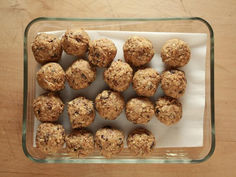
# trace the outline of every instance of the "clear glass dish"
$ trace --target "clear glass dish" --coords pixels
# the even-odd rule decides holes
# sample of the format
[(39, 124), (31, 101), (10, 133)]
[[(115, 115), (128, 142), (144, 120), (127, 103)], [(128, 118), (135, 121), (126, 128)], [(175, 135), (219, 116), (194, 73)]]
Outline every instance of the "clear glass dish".
[[(47, 163), (196, 163), (203, 162), (209, 158), (213, 153), (215, 148), (214, 109), (214, 36), (213, 31), (209, 23), (203, 19), (197, 17), (185, 18), (144, 18), (106, 19), (72, 18), (46, 18), (43, 17), (32, 20), (26, 27), (24, 35), (24, 99), (23, 112), (22, 145), (25, 155), (30, 159), (36, 162)], [(35, 84), (36, 86), (35, 74), (38, 68), (33, 56), (30, 45), (33, 40), (33, 38), (38, 32), (62, 30), (68, 29), (66, 28), (82, 28), (92, 30), (105, 30), (128, 31), (165, 32), (205, 33), (207, 34), (206, 72), (205, 77), (205, 106), (204, 119), (203, 142), (203, 147), (179, 148), (161, 148), (155, 149), (151, 156), (144, 158), (138, 158), (130, 155), (129, 151), (126, 149), (118, 156), (111, 159), (107, 159), (101, 156), (96, 152), (91, 156), (80, 159), (69, 156), (66, 152), (62, 152), (54, 155), (50, 155), (46, 157), (37, 150), (37, 148), (33, 147), (33, 138), (34, 118), (32, 108), (32, 104), (35, 94)]]

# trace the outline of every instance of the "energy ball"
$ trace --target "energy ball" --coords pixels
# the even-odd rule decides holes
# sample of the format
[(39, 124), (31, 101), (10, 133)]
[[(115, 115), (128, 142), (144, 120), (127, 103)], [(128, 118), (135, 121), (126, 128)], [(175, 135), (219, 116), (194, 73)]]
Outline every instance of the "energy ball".
[(131, 36), (133, 37), (129, 37), (127, 41), (125, 43), (123, 47), (124, 57), (127, 63), (132, 64), (130, 65), (138, 67), (146, 64), (149, 62), (150, 62), (154, 55), (154, 51), (152, 43), (147, 39), (143, 37), (139, 36)]
[(62, 52), (61, 40), (56, 36), (51, 34), (41, 33), (36, 36), (32, 44), (31, 45), (33, 53), (34, 56), (36, 61), (39, 63), (44, 64), (48, 62), (55, 62), (59, 60), (61, 58)]
[(151, 132), (144, 128), (137, 128), (134, 130), (128, 135), (127, 142), (128, 149), (137, 156), (145, 156), (150, 154), (153, 150), (156, 143), (154, 135)]
[(67, 110), (68, 108), (68, 113), (72, 127), (73, 129), (78, 128), (86, 127), (90, 125), (94, 120), (95, 116), (95, 112), (93, 104), (94, 103), (90, 100), (89, 100), (84, 97), (79, 97), (69, 102), (68, 105)]
[(149, 97), (154, 95), (157, 89), (161, 79), (160, 75), (153, 69), (151, 68), (148, 68), (144, 69), (140, 69), (134, 74), (133, 81), (132, 80), (133, 87), (136, 93), (140, 96), (144, 96)]
[(93, 134), (87, 130), (85, 129), (80, 129), (78, 130), (73, 130), (70, 134), (66, 136), (65, 140), (66, 144), (67, 152), (73, 155), (75, 155), (79, 157), (84, 157), (92, 153), (93, 153), (95, 145), (94, 146), (94, 141)]
[(64, 89), (65, 85), (65, 73), (62, 67), (57, 63), (54, 63), (53, 62), (43, 65), (37, 73), (36, 76), (39, 86), (43, 88), (44, 89), (51, 91), (59, 91), (63, 89)]
[(43, 123), (41, 124), (40, 124), (37, 130), (36, 137), (36, 147), (41, 151), (45, 153), (55, 153), (62, 149), (63, 145), (64, 145), (65, 135), (65, 131), (62, 125), (49, 123)]
[(163, 90), (166, 95), (175, 98), (180, 98), (185, 92), (187, 84), (187, 80), (186, 79), (185, 74), (183, 71), (177, 70), (167, 70), (169, 71), (164, 71), (161, 75), (161, 86)]
[(115, 45), (111, 40), (105, 38), (103, 39), (95, 40), (91, 42), (90, 42), (89, 46), (89, 50), (88, 59), (93, 65), (100, 67), (108, 67), (114, 59), (116, 55), (117, 51), (117, 49)]
[(182, 105), (177, 99), (165, 96), (160, 98), (156, 101), (155, 110), (155, 114), (159, 121), (168, 126), (177, 123), (182, 117)]
[(95, 145), (100, 151), (102, 155), (108, 158), (110, 158), (115, 155), (116, 155), (122, 151), (124, 144), (124, 135), (120, 130), (113, 128), (107, 127), (105, 127), (100, 129), (96, 132), (95, 139)]
[(189, 47), (187, 43), (179, 39), (170, 39), (172, 40), (168, 40), (164, 45), (161, 50), (161, 56), (162, 60), (167, 66), (175, 68), (184, 66), (185, 65), (189, 62), (191, 54), (190, 48)]
[(33, 104), (33, 108), (34, 114), (39, 121), (44, 122), (56, 122), (63, 111), (64, 107), (64, 105), (60, 98), (54, 93), (50, 92), (41, 95), (35, 99), (34, 98)]
[(70, 29), (66, 31), (62, 38), (62, 47), (65, 52), (69, 55), (77, 56), (81, 57), (85, 56), (85, 55), (88, 50), (89, 43), (90, 39), (88, 35), (85, 31), (81, 29), (77, 30), (72, 30)]
[(85, 88), (89, 86), (96, 78), (96, 68), (91, 66), (88, 61), (81, 59), (80, 59), (76, 61), (67, 69), (66, 74), (66, 78), (70, 87), (77, 90)]
[(116, 61), (113, 61), (109, 68), (104, 71), (104, 79), (105, 81), (111, 89), (116, 90), (114, 91), (122, 92), (127, 89), (132, 81), (133, 74), (133, 70), (129, 65), (129, 64), (124, 62), (120, 60)]
[(98, 94), (95, 100), (95, 105), (98, 112), (101, 117), (105, 119), (111, 120), (115, 120), (121, 113), (125, 105), (125, 103), (124, 99), (121, 95), (120, 93), (108, 90), (105, 90)]
[(152, 102), (147, 98), (140, 97), (138, 98), (133, 98), (128, 101), (126, 105), (126, 116), (129, 121), (134, 123), (135, 124), (145, 124), (149, 122), (154, 114), (154, 106)]

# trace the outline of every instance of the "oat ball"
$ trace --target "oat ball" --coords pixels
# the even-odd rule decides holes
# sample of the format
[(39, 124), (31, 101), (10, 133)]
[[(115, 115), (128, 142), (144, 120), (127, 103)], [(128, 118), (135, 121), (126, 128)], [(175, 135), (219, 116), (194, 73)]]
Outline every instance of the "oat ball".
[(115, 120), (121, 113), (125, 105), (125, 103), (124, 99), (120, 93), (108, 90), (105, 90), (98, 94), (95, 100), (95, 103), (96, 109), (101, 117), (105, 119), (111, 120)]
[(62, 38), (62, 47), (65, 52), (69, 55), (72, 55), (81, 57), (85, 56), (85, 55), (88, 50), (89, 43), (90, 39), (88, 35), (85, 31), (81, 29), (75, 30), (70, 29), (66, 31)]
[(152, 102), (147, 98), (141, 97), (137, 97), (139, 98), (133, 98), (128, 101), (126, 105), (126, 116), (129, 121), (134, 123), (135, 124), (145, 124), (149, 122), (154, 114), (154, 106)]
[(34, 114), (39, 121), (44, 122), (56, 122), (63, 111), (64, 107), (64, 105), (59, 96), (54, 93), (51, 92), (40, 95), (39, 97), (38, 97), (34, 99), (33, 104), (33, 110)]
[(100, 39), (92, 41), (89, 45), (89, 49), (88, 60), (94, 65), (100, 67), (108, 67), (114, 59), (116, 55), (117, 51), (117, 49), (115, 45), (111, 40), (104, 38), (105, 39)]
[(111, 89), (116, 90), (114, 91), (122, 92), (127, 89), (132, 81), (133, 74), (133, 70), (129, 65), (129, 64), (124, 62), (120, 60), (116, 61), (113, 61), (109, 68), (104, 71), (104, 79), (105, 81)]
[(130, 133), (129, 134), (127, 140), (127, 145), (129, 150), (137, 156), (145, 156), (150, 154), (153, 150), (156, 143), (154, 135), (151, 132), (144, 128), (139, 128), (141, 127), (137, 128)]
[(154, 51), (152, 43), (147, 39), (143, 37), (139, 36), (132, 36), (128, 38), (123, 47), (124, 57), (127, 63), (132, 64), (130, 65), (138, 67), (146, 64), (149, 62), (150, 62), (154, 55)]
[(33, 53), (34, 56), (36, 61), (39, 63), (44, 64), (48, 62), (55, 62), (59, 60), (61, 58), (62, 52), (61, 40), (56, 36), (51, 34), (41, 33), (36, 36), (32, 44), (31, 45)]
[(66, 74), (66, 78), (70, 87), (77, 90), (85, 88), (89, 86), (96, 78), (96, 68), (91, 66), (88, 61), (81, 59), (80, 59), (76, 61), (67, 69)]
[(68, 108), (68, 113), (73, 130), (75, 128), (80, 128), (89, 126), (94, 120), (95, 116), (95, 112), (94, 108), (93, 103), (91, 100), (87, 99), (84, 97), (79, 97), (69, 102), (68, 103), (67, 110)]
[(62, 149), (63, 145), (64, 145), (65, 135), (65, 131), (62, 125), (49, 123), (43, 123), (41, 124), (40, 124), (37, 130), (36, 137), (36, 147), (41, 151), (45, 153), (55, 153)]
[(67, 152), (73, 155), (80, 157), (84, 157), (93, 153), (95, 145), (94, 146), (94, 141), (93, 134), (89, 131), (85, 129), (77, 129), (79, 130), (74, 130), (68, 135), (67, 135), (65, 139)]
[(151, 68), (148, 68), (144, 69), (139, 69), (134, 75), (132, 83), (133, 88), (137, 94), (138, 95), (140, 96), (144, 96), (149, 97), (154, 95), (157, 89), (161, 79), (160, 75), (153, 69)]
[(167, 66), (175, 68), (184, 66), (185, 65), (189, 62), (191, 54), (190, 48), (189, 47), (187, 43), (179, 39), (170, 39), (172, 40), (168, 40), (164, 45), (161, 50), (161, 56), (162, 60)]
[(123, 132), (117, 129), (109, 127), (105, 127), (100, 129), (96, 132), (95, 139), (95, 145), (100, 151), (102, 155), (108, 158), (110, 158), (115, 155), (116, 155), (122, 151), (124, 144), (124, 137), (125, 139)]
[(156, 101), (155, 110), (155, 114), (159, 121), (168, 126), (177, 123), (182, 117), (182, 105), (177, 99), (165, 96), (160, 98)]
[(37, 73), (36, 76), (39, 86), (43, 88), (44, 89), (51, 91), (59, 91), (63, 89), (64, 89), (65, 83), (65, 73), (62, 67), (57, 63), (54, 63), (53, 62), (43, 65)]
[(161, 86), (163, 90), (166, 95), (175, 98), (179, 98), (183, 95), (184, 95), (187, 84), (187, 80), (186, 79), (185, 74), (183, 71), (177, 70), (166, 70), (168, 71), (164, 71), (161, 75)]

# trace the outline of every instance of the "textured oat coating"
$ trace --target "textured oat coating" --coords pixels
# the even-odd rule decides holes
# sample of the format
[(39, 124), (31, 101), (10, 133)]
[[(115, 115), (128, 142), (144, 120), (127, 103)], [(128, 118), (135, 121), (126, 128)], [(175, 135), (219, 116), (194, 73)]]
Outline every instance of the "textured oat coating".
[(136, 124), (145, 124), (149, 122), (154, 114), (154, 106), (152, 102), (147, 98), (141, 97), (137, 97), (139, 98), (133, 98), (128, 101), (126, 105), (126, 111), (125, 109), (127, 120), (128, 120)]
[(88, 60), (94, 65), (100, 67), (108, 67), (114, 59), (116, 55), (117, 51), (117, 49), (115, 45), (111, 40), (104, 38), (105, 39), (100, 39), (92, 41), (89, 43), (89, 47)]
[(179, 39), (170, 39), (172, 40), (168, 40), (164, 45), (161, 50), (161, 56), (162, 60), (167, 66), (175, 68), (184, 66), (185, 65), (189, 62), (191, 54), (190, 48), (189, 47), (187, 43)]
[(65, 52), (69, 55), (77, 56), (81, 57), (85, 56), (85, 55), (88, 50), (89, 43), (90, 39), (88, 35), (85, 31), (81, 29), (75, 30), (70, 29), (66, 31), (62, 38), (62, 47)]
[(68, 113), (70, 120), (72, 128), (80, 128), (89, 126), (94, 120), (95, 116), (95, 112), (94, 108), (93, 103), (91, 100), (87, 99), (84, 97), (79, 97), (69, 102), (68, 103), (67, 110), (68, 108)]
[(164, 71), (161, 75), (161, 86), (163, 90), (166, 95), (175, 98), (179, 98), (184, 95), (186, 89), (187, 83), (186, 77), (184, 72), (179, 70), (166, 70), (168, 71)]
[(73, 155), (80, 157), (84, 157), (89, 155), (92, 153), (93, 153), (95, 147), (94, 142), (93, 134), (89, 131), (85, 129), (80, 129), (78, 130), (74, 130), (68, 135), (67, 135), (65, 139), (67, 152)]
[(182, 117), (182, 105), (177, 99), (165, 96), (160, 98), (156, 101), (155, 108), (155, 114), (159, 121), (168, 126), (177, 123)]
[(65, 131), (62, 125), (49, 123), (43, 123), (41, 124), (40, 124), (37, 130), (36, 137), (36, 147), (41, 151), (45, 153), (55, 153), (62, 149), (63, 145), (64, 145), (65, 135)]
[(33, 104), (33, 108), (34, 114), (39, 121), (44, 122), (56, 122), (63, 111), (64, 107), (64, 105), (59, 96), (54, 93), (51, 92), (40, 95), (39, 97), (38, 97), (34, 99)]
[(124, 144), (124, 134), (120, 130), (108, 127), (104, 127), (106, 128), (102, 128), (97, 131), (95, 137), (95, 145), (100, 151), (102, 155), (108, 158), (110, 158), (118, 154), (122, 151)]
[(121, 113), (124, 108), (125, 104), (125, 103), (124, 99), (120, 93), (108, 90), (105, 90), (98, 94), (95, 100), (95, 103), (96, 109), (101, 117), (105, 119), (112, 120), (116, 119)]
[(38, 72), (37, 71), (36, 77), (39, 85), (44, 89), (51, 91), (59, 91), (63, 89), (64, 89), (65, 79), (65, 73), (62, 67), (57, 63), (51, 62), (52, 63), (48, 63), (42, 66)]
[(146, 64), (149, 62), (150, 62), (154, 55), (154, 51), (152, 43), (147, 39), (143, 37), (139, 36), (132, 36), (128, 38), (123, 47), (124, 55), (124, 57), (127, 63), (132, 64), (130, 65), (138, 67)]
[(114, 91), (122, 92), (127, 89), (132, 81), (133, 74), (133, 70), (129, 65), (129, 64), (124, 62), (120, 60), (116, 61), (113, 61), (109, 68), (104, 71), (104, 80), (108, 85), (111, 89), (116, 90)]
[(66, 78), (70, 87), (77, 90), (88, 87), (96, 78), (96, 68), (91, 66), (88, 61), (81, 59), (80, 59), (76, 61), (67, 69), (66, 74)]
[(154, 95), (156, 91), (161, 80), (161, 79), (160, 75), (153, 69), (151, 68), (148, 68), (144, 69), (139, 69), (134, 75), (132, 83), (133, 88), (138, 95), (140, 96), (144, 96), (149, 97)]
[(38, 63), (44, 64), (48, 62), (54, 62), (58, 61), (61, 57), (62, 51), (61, 41), (56, 35), (42, 33), (37, 35), (31, 45), (32, 49), (35, 59)]
[(150, 154), (153, 150), (156, 143), (155, 138), (151, 132), (144, 128), (137, 128), (130, 133), (129, 134), (127, 140), (127, 145), (130, 151), (136, 155), (137, 156), (145, 156), (150, 155)]

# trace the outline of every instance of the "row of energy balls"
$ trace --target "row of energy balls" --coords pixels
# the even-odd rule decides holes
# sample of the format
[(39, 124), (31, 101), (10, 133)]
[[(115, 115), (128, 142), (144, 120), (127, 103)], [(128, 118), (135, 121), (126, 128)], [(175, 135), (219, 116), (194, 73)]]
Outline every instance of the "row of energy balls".
[[(182, 116), (182, 108), (181, 103), (176, 99), (184, 94), (186, 86), (186, 80), (184, 72), (176, 69), (165, 70), (160, 76), (153, 68), (149, 68), (139, 69), (150, 61), (154, 55), (153, 45), (148, 39), (138, 36), (133, 36), (128, 39), (123, 46), (124, 56), (127, 63), (120, 60), (114, 61), (117, 51), (116, 47), (112, 41), (108, 39), (102, 39), (91, 41), (87, 33), (83, 30), (67, 30), (61, 40), (54, 35), (42, 33), (36, 36), (32, 44), (32, 51), (37, 62), (44, 64), (37, 73), (37, 79), (38, 83), (41, 87), (49, 92), (41, 95), (34, 100), (33, 105), (34, 113), (37, 119), (44, 123), (39, 125), (36, 136), (36, 146), (42, 151), (46, 153), (54, 153), (60, 151), (65, 141), (68, 152), (80, 156), (85, 156), (91, 154), (94, 150), (94, 146), (98, 147), (102, 155), (109, 158), (113, 155), (118, 154), (123, 149), (124, 143), (124, 134), (120, 130), (109, 127), (102, 128), (97, 131), (94, 139), (92, 133), (83, 128), (88, 126), (94, 121), (95, 115), (95, 110), (92, 101), (80, 96), (68, 103), (68, 113), (73, 130), (69, 135), (65, 136), (63, 125), (55, 124), (63, 111), (64, 105), (56, 92), (64, 89), (66, 79), (71, 88), (76, 89), (80, 89), (88, 87), (96, 78), (96, 70), (95, 66), (108, 68), (104, 72), (104, 80), (112, 90), (105, 90), (98, 94), (95, 100), (95, 106), (100, 116), (106, 119), (113, 120), (117, 118), (125, 107), (125, 103), (124, 99), (120, 93), (126, 90), (132, 81), (133, 87), (137, 94), (143, 97), (132, 98), (127, 102), (125, 111), (127, 119), (136, 124), (145, 124), (150, 121), (155, 112), (158, 119), (163, 123), (167, 125), (173, 124), (180, 120)], [(183, 66), (188, 63), (190, 56), (190, 50), (188, 46), (184, 41), (177, 39), (173, 39), (166, 42), (161, 51), (161, 56), (164, 63), (170, 68), (175, 68)], [(150, 131), (144, 128), (137, 128), (128, 135), (127, 142), (128, 147), (135, 155), (146, 155), (151, 152), (155, 144), (155, 138)], [(79, 59), (74, 62), (65, 72), (57, 62), (61, 58), (62, 50), (71, 55), (78, 56)], [(157, 100), (155, 107), (151, 101), (147, 98), (154, 95), (160, 82), (163, 90), (167, 96), (162, 97)], [(87, 53), (89, 62), (83, 59)], [(133, 70), (130, 65), (138, 70), (133, 74)]]

